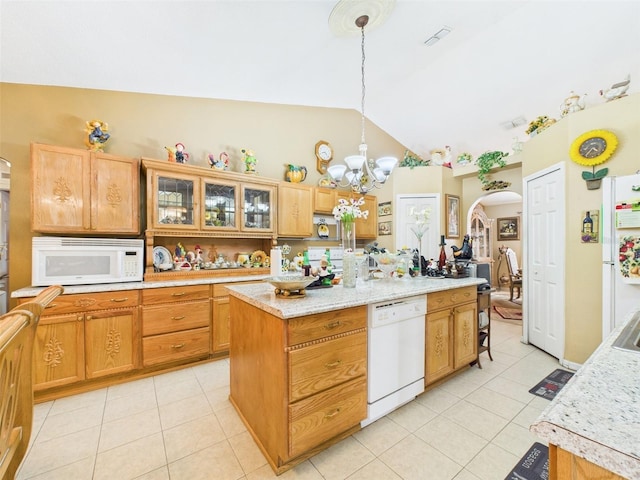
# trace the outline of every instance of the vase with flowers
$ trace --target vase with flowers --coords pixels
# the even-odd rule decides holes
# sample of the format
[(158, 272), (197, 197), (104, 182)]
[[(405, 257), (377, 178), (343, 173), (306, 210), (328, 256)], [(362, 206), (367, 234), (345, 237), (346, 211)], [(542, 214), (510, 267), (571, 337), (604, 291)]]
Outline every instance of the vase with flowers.
[(343, 245), (343, 286), (350, 288), (356, 286), (356, 258), (355, 254), (356, 248), (356, 232), (355, 219), (360, 218), (366, 219), (368, 216), (368, 210), (361, 210), (361, 206), (365, 204), (363, 196), (359, 199), (339, 199), (338, 205), (334, 207), (332, 212), (335, 219), (340, 222), (341, 233), (341, 237)]
[(418, 242), (418, 271), (422, 273), (422, 262), (421, 258), (422, 246), (422, 238), (429, 228), (429, 224), (431, 212), (431, 208), (426, 207), (421, 210), (416, 210), (414, 206), (410, 210), (410, 215), (416, 222), (409, 227), (416, 237)]

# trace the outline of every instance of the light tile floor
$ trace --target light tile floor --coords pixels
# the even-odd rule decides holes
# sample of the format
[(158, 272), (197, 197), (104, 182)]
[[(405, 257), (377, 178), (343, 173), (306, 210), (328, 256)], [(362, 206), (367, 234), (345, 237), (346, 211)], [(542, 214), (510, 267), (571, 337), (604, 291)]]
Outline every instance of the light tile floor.
[[(274, 479), (274, 474), (229, 402), (229, 361), (225, 359), (177, 371), (36, 405), (31, 445), (17, 479), (52, 479), (237, 480)], [(492, 321), (492, 363), (485, 352), (481, 356), (483, 369), (472, 367), (439, 387), (424, 393), (415, 400), (280, 476), (284, 480), (348, 479), (352, 480), (421, 479), (503, 479), (534, 442), (539, 441), (527, 428), (549, 402), (529, 393), (529, 389), (560, 365), (557, 360), (532, 346), (521, 344), (521, 326), (499, 321), (494, 314)]]

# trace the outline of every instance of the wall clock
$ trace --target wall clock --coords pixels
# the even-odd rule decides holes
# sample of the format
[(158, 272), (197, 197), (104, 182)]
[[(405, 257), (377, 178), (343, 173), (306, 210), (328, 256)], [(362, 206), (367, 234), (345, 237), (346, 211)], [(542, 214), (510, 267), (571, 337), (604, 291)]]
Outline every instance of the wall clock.
[(581, 165), (592, 166), (600, 164), (608, 160), (617, 148), (618, 140), (615, 134), (609, 131), (603, 130), (592, 130), (581, 135), (574, 140), (570, 148), (570, 156), (573, 161)]
[(315, 148), (315, 154), (317, 158), (317, 170), (322, 174), (326, 174), (328, 166), (333, 157), (333, 149), (329, 143), (323, 140), (321, 140), (316, 143)]

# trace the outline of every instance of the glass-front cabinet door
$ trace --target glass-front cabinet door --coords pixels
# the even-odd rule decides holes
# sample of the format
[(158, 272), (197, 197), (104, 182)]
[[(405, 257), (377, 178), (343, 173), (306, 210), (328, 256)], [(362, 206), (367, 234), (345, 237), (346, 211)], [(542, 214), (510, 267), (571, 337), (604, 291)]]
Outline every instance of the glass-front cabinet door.
[(153, 199), (154, 209), (152, 213), (154, 228), (161, 229), (167, 229), (194, 230), (199, 228), (200, 214), (198, 201), (200, 194), (200, 182), (197, 177), (159, 174), (154, 172), (153, 185)]
[(243, 209), (241, 229), (246, 231), (265, 232), (271, 232), (274, 228), (274, 221), (273, 216), (275, 193), (275, 187), (251, 185), (242, 186)]
[(238, 199), (239, 189), (238, 184), (231, 182), (224, 182), (205, 180), (203, 182), (203, 201), (204, 211), (202, 221), (202, 228), (207, 230), (211, 229), (218, 230), (237, 230), (240, 228), (238, 214)]

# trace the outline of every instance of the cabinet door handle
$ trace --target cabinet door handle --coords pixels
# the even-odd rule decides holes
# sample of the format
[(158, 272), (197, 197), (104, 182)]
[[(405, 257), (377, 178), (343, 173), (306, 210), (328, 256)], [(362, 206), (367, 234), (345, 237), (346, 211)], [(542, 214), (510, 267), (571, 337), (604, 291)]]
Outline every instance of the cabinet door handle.
[(327, 330), (330, 330), (340, 326), (341, 324), (340, 320), (324, 325)]
[(123, 297), (125, 298), (119, 298), (111, 299), (112, 303), (113, 302), (119, 303), (124, 302), (128, 300), (128, 297)]
[(172, 293), (172, 296), (177, 297), (184, 296), (185, 294), (185, 292), (175, 292), (177, 293)]
[(327, 368), (334, 368), (340, 365), (341, 364), (341, 360), (337, 360), (335, 361), (330, 363), (326, 363), (325, 366)]
[(86, 320), (90, 321), (91, 320), (94, 318), (90, 315), (87, 315), (86, 318)]
[(334, 417), (340, 413), (340, 408), (336, 408), (332, 413), (326, 414), (324, 418), (329, 420), (334, 418)]
[(176, 316), (172, 317), (172, 320), (181, 320), (185, 318), (185, 316)]
[(184, 347), (186, 345), (183, 343), (179, 344), (174, 344), (170, 347), (174, 349), (179, 349)]

